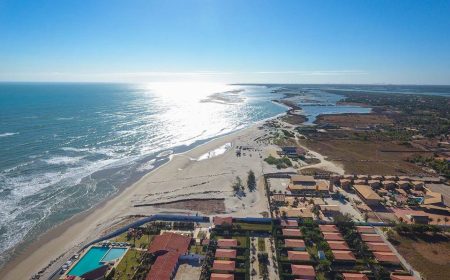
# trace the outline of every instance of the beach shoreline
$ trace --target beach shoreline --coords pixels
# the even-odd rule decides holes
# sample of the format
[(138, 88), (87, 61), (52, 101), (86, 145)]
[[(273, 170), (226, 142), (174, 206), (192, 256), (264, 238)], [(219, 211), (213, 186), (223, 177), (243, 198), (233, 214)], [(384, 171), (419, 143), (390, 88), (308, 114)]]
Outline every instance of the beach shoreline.
[[(60, 260), (75, 253), (85, 244), (94, 239), (112, 230), (122, 222), (127, 223), (131, 222), (130, 217), (134, 215), (127, 210), (131, 205), (126, 203), (132, 200), (132, 194), (139, 186), (140, 182), (145, 182), (148, 177), (158, 173), (162, 168), (174, 170), (174, 158), (196, 158), (238, 138), (243, 135), (252, 135), (258, 127), (269, 120), (277, 118), (287, 113), (282, 113), (267, 119), (256, 122), (250, 126), (216, 137), (197, 146), (192, 149), (179, 154), (175, 154), (171, 155), (171, 159), (167, 162), (147, 173), (136, 182), (128, 186), (122, 188), (116, 193), (90, 209), (77, 214), (65, 221), (53, 227), (29, 243), (24, 245), (18, 245), (15, 249), (11, 258), (0, 270), (1, 275), (6, 279), (28, 279), (38, 272), (47, 267), (56, 263)], [(153, 214), (160, 211), (148, 212), (147, 215)]]

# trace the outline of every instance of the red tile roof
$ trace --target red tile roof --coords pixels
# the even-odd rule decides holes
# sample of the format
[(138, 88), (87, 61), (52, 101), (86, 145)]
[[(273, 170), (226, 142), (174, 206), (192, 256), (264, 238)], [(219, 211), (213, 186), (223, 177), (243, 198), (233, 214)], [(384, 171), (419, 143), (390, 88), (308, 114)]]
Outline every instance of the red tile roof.
[(234, 280), (234, 275), (232, 274), (226, 274), (212, 273), (210, 279), (211, 280)]
[(298, 227), (298, 222), (295, 220), (287, 220), (283, 219), (282, 221), (281, 219), (281, 226), (284, 227)]
[(232, 225), (232, 219), (234, 218), (230, 217), (223, 217), (215, 216), (214, 218), (213, 216), (213, 221), (214, 225), (222, 225), (226, 224), (228, 225)]
[(150, 271), (147, 275), (146, 280), (171, 280), (179, 259), (179, 254), (172, 252), (168, 252), (161, 256), (157, 257), (156, 261), (151, 267)]
[(369, 279), (365, 274), (355, 273), (343, 273), (344, 280), (369, 280)]
[(390, 252), (373, 252), (374, 255), (376, 260), (380, 262), (394, 263), (396, 264), (400, 263), (400, 261), (394, 253)]
[(316, 275), (315, 271), (313, 266), (309, 265), (299, 265), (291, 264), (291, 268), (292, 272), (293, 275), (298, 276), (302, 279), (314, 280)]
[(152, 242), (148, 249), (149, 252), (157, 255), (158, 256), (155, 262), (151, 267), (151, 269), (147, 275), (146, 280), (170, 280), (176, 268), (178, 262), (179, 256), (185, 254), (187, 251), (192, 238), (185, 236), (173, 233), (165, 233), (155, 237)]
[(171, 233), (166, 233), (157, 236), (156, 235), (148, 249), (149, 253), (156, 253), (162, 251), (167, 251), (165, 252), (172, 251), (177, 252), (180, 254), (185, 254), (187, 251), (192, 238), (185, 236), (179, 234)]
[(327, 241), (328, 245), (329, 245), (330, 249), (335, 250), (349, 250), (349, 247), (345, 241)]
[(215, 258), (236, 258), (236, 250), (232, 249), (217, 249), (215, 253)]
[(366, 244), (368, 247), (370, 251), (387, 252), (392, 252), (391, 248), (385, 243), (383, 242), (367, 242)]
[(323, 235), (324, 235), (324, 239), (328, 241), (328, 240), (337, 241), (344, 241), (344, 239), (340, 233), (334, 233), (324, 232)]
[(375, 228), (371, 226), (357, 226), (356, 228), (359, 233), (376, 233)]
[(332, 250), (333, 255), (335, 260), (350, 261), (355, 261), (356, 259), (354, 255), (351, 251), (345, 250)]
[(384, 242), (382, 238), (377, 234), (361, 234), (361, 237), (364, 242)]
[(219, 239), (218, 242), (218, 247), (221, 248), (237, 247), (238, 245), (238, 241), (235, 239)]
[(283, 236), (295, 236), (299, 237), (303, 235), (302, 234), (300, 230), (301, 229), (282, 229)]
[(297, 239), (285, 239), (284, 242), (286, 247), (299, 248), (305, 248), (305, 242), (303, 240)]
[(412, 276), (406, 275), (391, 275), (390, 279), (393, 280), (415, 280), (416, 278)]
[(288, 259), (292, 261), (306, 261), (310, 260), (310, 256), (308, 252), (302, 251), (288, 251)]
[(334, 225), (319, 225), (320, 230), (323, 232), (339, 232), (338, 228)]
[(234, 271), (235, 269), (235, 261), (221, 260), (214, 260), (213, 266), (212, 268), (213, 270), (226, 271)]

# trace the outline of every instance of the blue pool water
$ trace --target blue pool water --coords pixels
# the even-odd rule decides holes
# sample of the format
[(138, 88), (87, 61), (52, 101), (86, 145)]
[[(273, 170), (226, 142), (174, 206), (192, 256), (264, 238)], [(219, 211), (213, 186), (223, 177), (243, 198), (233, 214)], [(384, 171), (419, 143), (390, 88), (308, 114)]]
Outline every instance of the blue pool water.
[(96, 269), (102, 266), (104, 261), (110, 261), (121, 257), (125, 252), (127, 248), (113, 248), (109, 249), (108, 247), (92, 247), (68, 273), (68, 275), (75, 276), (81, 276), (86, 273)]
[(124, 254), (127, 249), (125, 248), (112, 248), (101, 260), (102, 262), (106, 262), (114, 260), (119, 258)]

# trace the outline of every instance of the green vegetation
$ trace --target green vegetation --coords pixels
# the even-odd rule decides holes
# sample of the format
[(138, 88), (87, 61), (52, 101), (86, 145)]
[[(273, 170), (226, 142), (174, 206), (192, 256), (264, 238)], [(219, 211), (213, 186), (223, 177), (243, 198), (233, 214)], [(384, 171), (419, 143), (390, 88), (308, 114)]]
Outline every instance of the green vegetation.
[(248, 173), (247, 182), (247, 186), (250, 192), (254, 191), (256, 188), (256, 180), (254, 172), (251, 169)]
[(265, 245), (265, 239), (260, 237), (258, 239), (258, 251), (263, 252), (267, 251), (266, 250)]
[(139, 235), (134, 237), (129, 235), (127, 232), (124, 233), (116, 237), (113, 241), (116, 242), (126, 242), (131, 243), (134, 247), (141, 248), (146, 248), (151, 242), (154, 236), (152, 235)]
[(279, 169), (290, 167), (292, 166), (292, 162), (291, 161), (288, 157), (284, 156), (284, 157), (278, 159), (270, 155), (270, 156), (263, 160), (266, 161), (268, 164), (273, 165), (277, 165), (275, 166)]
[(141, 258), (143, 253), (140, 251), (132, 249), (130, 249), (125, 255), (121, 261), (118, 265), (112, 278), (112, 279), (117, 280), (123, 280), (132, 279), (141, 261)]
[(239, 193), (244, 191), (244, 187), (242, 183), (242, 180), (238, 175), (235, 180), (235, 181), (232, 186), (233, 190), (235, 193), (235, 195), (239, 194)]
[(432, 157), (423, 157), (419, 155), (415, 157), (411, 160), (410, 161), (421, 166), (425, 166), (426, 167), (431, 168), (437, 172), (439, 174), (446, 177), (448, 179), (450, 179), (450, 162), (449, 162), (445, 160), (436, 159)]

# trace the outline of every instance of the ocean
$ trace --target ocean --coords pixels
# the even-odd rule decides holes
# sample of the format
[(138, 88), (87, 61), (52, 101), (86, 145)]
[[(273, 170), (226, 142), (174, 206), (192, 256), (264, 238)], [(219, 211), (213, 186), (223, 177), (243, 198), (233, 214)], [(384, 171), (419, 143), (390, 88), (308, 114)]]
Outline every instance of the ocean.
[[(249, 126), (257, 122), (285, 112), (286, 108), (271, 101), (284, 95), (272, 91), (282, 86), (202, 84), (96, 84), (64, 83), (0, 83), (0, 265), (6, 261), (12, 248), (21, 242), (32, 240), (41, 233), (69, 218), (96, 205), (169, 160), (171, 154), (183, 152), (214, 138)], [(343, 97), (323, 92), (320, 88), (329, 86), (306, 85), (297, 87), (296, 92), (302, 92), (304, 97), (299, 103), (311, 121), (320, 113), (366, 112), (371, 109), (352, 106), (342, 108), (335, 103)]]

